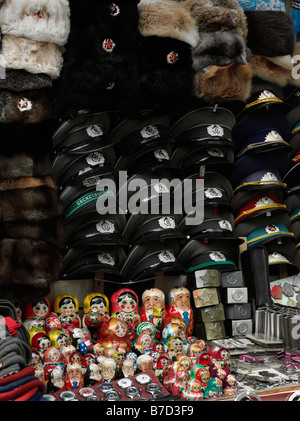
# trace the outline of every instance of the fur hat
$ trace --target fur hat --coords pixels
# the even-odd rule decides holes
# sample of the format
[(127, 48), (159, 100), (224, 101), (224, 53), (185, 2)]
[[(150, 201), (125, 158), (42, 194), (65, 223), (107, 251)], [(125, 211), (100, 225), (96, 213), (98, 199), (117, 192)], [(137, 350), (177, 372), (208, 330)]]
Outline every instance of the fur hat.
[(245, 101), (250, 96), (253, 73), (250, 64), (239, 64), (238, 63), (223, 67), (213, 66), (207, 67), (204, 72), (196, 72), (194, 78), (194, 95), (208, 103), (213, 104), (231, 101)]
[(0, 10), (0, 27), (3, 34), (18, 37), (24, 37), (36, 41), (53, 43), (62, 46), (66, 44), (70, 30), (70, 9), (68, 0), (6, 0)]
[(247, 35), (247, 20), (243, 10), (236, 0), (185, 0), (183, 3), (189, 10), (192, 17), (196, 20), (198, 31), (201, 37), (203, 32), (212, 32), (227, 31), (234, 32), (245, 38)]
[(52, 89), (52, 81), (51, 77), (45, 74), (34, 74), (21, 70), (9, 69), (5, 69), (5, 79), (0, 78), (0, 89), (5, 89), (14, 92), (20, 92), (30, 90), (34, 90), (47, 88)]
[(31, 40), (23, 37), (16, 37), (9, 35), (3, 35), (2, 42), (2, 48), (0, 54), (0, 64), (3, 68), (16, 69), (22, 69), (30, 73), (37, 74), (42, 73), (48, 75), (52, 78), (55, 79), (59, 77), (63, 63), (62, 49), (56, 44)]
[(177, 39), (185, 42), (194, 47), (197, 45), (200, 39), (195, 19), (191, 15), (189, 11), (185, 6), (185, 2), (179, 2), (172, 0), (161, 0), (157, 1), (153, 0), (140, 0), (138, 5), (139, 15), (139, 25), (138, 27), (141, 35), (145, 37), (150, 36), (167, 37)]
[(121, 111), (128, 110), (136, 99), (138, 88), (137, 49), (137, 38), (138, 32), (135, 28), (130, 31), (123, 32), (118, 28), (102, 24), (97, 25), (92, 22), (88, 28), (84, 28), (80, 31), (71, 33), (64, 57), (64, 65), (60, 78), (54, 88), (54, 105), (56, 114), (66, 116), (79, 110), (102, 111), (116, 110)]
[(269, 10), (265, 11), (257, 10), (246, 10), (245, 13), (247, 20), (248, 27), (247, 44), (253, 54), (256, 54), (269, 57), (275, 57), (280, 56), (293, 55), (295, 43), (295, 34), (293, 28), (293, 23), (291, 17), (286, 12), (280, 11), (273, 11)]
[(193, 65), (193, 69), (196, 71), (203, 70), (205, 67), (213, 65), (218, 66), (226, 66), (235, 63), (245, 64), (249, 61), (250, 55), (250, 51), (247, 47), (244, 38), (240, 35), (236, 33), (227, 31), (221, 31), (217, 32), (206, 32), (201, 33), (201, 39), (197, 46), (192, 49)]
[(23, 189), (0, 191), (0, 206), (2, 209), (2, 222), (15, 222), (19, 221), (38, 222), (43, 221), (62, 215), (62, 207), (57, 195), (56, 190), (45, 186)]
[(16, 154), (0, 154), (0, 179), (11, 179), (25, 177), (43, 177), (52, 173), (52, 160), (48, 154), (41, 156), (36, 157), (32, 154), (18, 153)]
[(34, 300), (47, 295), (50, 291), (51, 284), (58, 280), (60, 271), (62, 267), (62, 256), (58, 249), (46, 242), (26, 239), (3, 239), (0, 243), (0, 294), (8, 299), (23, 303)]
[(16, 93), (5, 90), (0, 91), (0, 123), (15, 123), (19, 122), (23, 124), (37, 124), (52, 117), (51, 105), (47, 91), (40, 89), (38, 90), (24, 91), (20, 93)]
[(190, 45), (182, 41), (172, 38), (166, 37), (151, 36), (143, 37), (139, 46), (139, 68), (140, 82), (139, 80), (141, 99), (142, 105), (176, 107), (189, 99), (193, 91), (193, 78), (191, 49)]

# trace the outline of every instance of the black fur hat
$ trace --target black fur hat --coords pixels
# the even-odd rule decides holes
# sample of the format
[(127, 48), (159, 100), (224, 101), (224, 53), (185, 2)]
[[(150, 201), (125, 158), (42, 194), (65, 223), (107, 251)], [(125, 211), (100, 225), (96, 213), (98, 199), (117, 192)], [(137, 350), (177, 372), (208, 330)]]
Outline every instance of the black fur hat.
[(289, 55), (293, 55), (295, 44), (295, 34), (293, 30), (293, 25), (291, 17), (286, 13), (282, 11), (273, 11), (269, 10), (265, 11), (255, 10), (246, 10), (245, 14), (247, 18), (248, 29), (247, 42), (248, 47), (251, 49), (253, 54), (258, 54), (264, 56), (273, 57)]
[(190, 99), (193, 88), (193, 78), (191, 49), (190, 45), (183, 41), (168, 37), (148, 36), (142, 38), (139, 47), (139, 78), (141, 102), (143, 106), (147, 105), (148, 107), (159, 106), (165, 107), (169, 110), (182, 105)]

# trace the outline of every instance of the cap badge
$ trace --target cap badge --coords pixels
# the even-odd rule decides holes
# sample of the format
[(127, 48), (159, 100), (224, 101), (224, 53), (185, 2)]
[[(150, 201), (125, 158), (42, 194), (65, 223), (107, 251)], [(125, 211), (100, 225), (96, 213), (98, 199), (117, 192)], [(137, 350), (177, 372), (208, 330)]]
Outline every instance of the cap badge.
[(103, 154), (99, 152), (94, 152), (90, 154), (89, 154), (86, 158), (87, 163), (92, 166), (93, 166), (105, 163), (105, 158)]
[(261, 100), (269, 98), (274, 98), (274, 94), (268, 90), (264, 90), (259, 96), (258, 99)]
[(273, 233), (279, 232), (280, 231), (278, 227), (275, 225), (271, 224), (271, 225), (266, 226), (265, 230), (268, 234)]
[(207, 151), (207, 152), (210, 156), (221, 157), (222, 157), (223, 159), (224, 155), (223, 151), (219, 148), (209, 148)]
[(266, 142), (271, 141), (283, 141), (283, 139), (279, 133), (277, 131), (273, 130), (267, 134), (265, 138), (265, 140)]
[(177, 52), (173, 51), (171, 52), (167, 55), (167, 62), (170, 64), (174, 64), (178, 61), (179, 57), (179, 54)]
[(150, 125), (145, 127), (140, 131), (140, 133), (144, 139), (151, 138), (151, 137), (159, 135), (159, 131), (158, 131), (157, 127), (153, 126), (154, 125)]
[(176, 226), (174, 218), (170, 217), (163, 217), (161, 218), (160, 218), (158, 222), (159, 222), (160, 227), (164, 229), (175, 229), (175, 225)]
[(268, 172), (264, 174), (260, 181), (270, 182), (277, 181), (278, 181), (277, 177), (272, 173), (270, 172)]
[(86, 129), (87, 135), (94, 138), (95, 137), (101, 136), (103, 135), (103, 131), (101, 126), (99, 125), (91, 125)]
[(114, 233), (115, 231), (115, 226), (113, 222), (111, 221), (102, 221), (96, 224), (96, 226), (97, 231), (98, 231), (101, 233)]
[(115, 260), (113, 256), (111, 254), (103, 252), (104, 253), (99, 253), (97, 257), (99, 262), (103, 264), (108, 264), (106, 265), (114, 266), (115, 264)]
[(224, 129), (219, 125), (210, 125), (207, 129), (207, 131), (209, 135), (214, 137), (219, 136), (221, 137), (224, 136)]
[(158, 257), (159, 259), (162, 263), (175, 262), (176, 259), (174, 253), (171, 251), (167, 250), (160, 253), (159, 253)]
[(207, 188), (209, 189), (205, 189), (205, 195), (206, 197), (211, 199), (214, 198), (222, 198), (223, 196), (222, 191), (216, 188)]
[(232, 226), (230, 222), (225, 220), (221, 220), (223, 221), (219, 221), (219, 225), (221, 229), (232, 231)]
[(268, 259), (269, 261), (269, 263), (274, 263), (279, 262), (277, 261), (289, 263), (288, 259), (284, 257), (284, 256), (277, 252), (272, 252), (274, 253), (270, 254)]
[(109, 7), (109, 9), (111, 16), (116, 16), (120, 14), (120, 8), (117, 4), (113, 3), (111, 3)]
[(226, 261), (226, 258), (224, 254), (220, 252), (213, 252), (209, 254), (210, 259), (214, 261)]
[(103, 41), (102, 47), (106, 52), (111, 53), (112, 53), (116, 46), (116, 45), (113, 41), (113, 40), (108, 38)]
[(259, 207), (271, 205), (275, 204), (275, 203), (271, 198), (267, 197), (263, 197), (261, 198), (255, 203), (255, 207)]
[(87, 178), (81, 183), (86, 187), (92, 187), (97, 185), (101, 178), (98, 176), (97, 177), (93, 177)]
[(158, 149), (154, 151), (154, 154), (155, 158), (160, 159), (162, 159), (169, 160), (170, 158), (169, 154), (163, 149)]
[(26, 98), (24, 97), (19, 99), (18, 104), (17, 106), (20, 112), (30, 111), (33, 107), (32, 106), (32, 102)]

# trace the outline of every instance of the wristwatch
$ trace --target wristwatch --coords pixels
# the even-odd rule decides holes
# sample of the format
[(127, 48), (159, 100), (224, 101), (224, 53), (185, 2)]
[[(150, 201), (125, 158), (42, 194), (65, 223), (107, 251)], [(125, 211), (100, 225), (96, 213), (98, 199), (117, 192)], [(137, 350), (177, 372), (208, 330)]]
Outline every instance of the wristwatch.
[(46, 394), (44, 396), (43, 394), (43, 399), (47, 400), (48, 401), (56, 401), (56, 397), (54, 395)]
[(65, 401), (72, 401), (70, 400), (76, 399), (76, 394), (74, 392), (70, 391), (64, 391), (59, 395), (62, 400)]
[(80, 396), (84, 398), (85, 399), (86, 399), (91, 396), (93, 396), (95, 392), (94, 391), (92, 388), (86, 387), (81, 389), (80, 389), (78, 393), (80, 394)]
[(113, 391), (109, 391), (105, 393), (105, 400), (108, 401), (120, 401), (121, 399), (121, 394), (114, 390)]
[(109, 383), (101, 383), (98, 387), (99, 391), (103, 393), (104, 394), (108, 392), (113, 391), (115, 390), (115, 386), (113, 384)]
[(149, 383), (152, 382), (152, 378), (147, 374), (143, 373), (139, 374), (135, 377), (136, 382), (140, 384), (140, 385), (144, 385)]
[(149, 383), (145, 386), (145, 388), (146, 392), (152, 395), (155, 399), (160, 397), (167, 396), (163, 391), (162, 393), (162, 386), (157, 383), (153, 382)]
[(87, 396), (86, 401), (100, 401), (102, 400), (99, 396), (95, 395), (93, 395), (88, 397)]
[(117, 382), (118, 387), (122, 389), (125, 389), (129, 387), (134, 385), (133, 381), (131, 379), (127, 378), (121, 378), (123, 379), (119, 379)]
[(138, 387), (134, 386), (130, 386), (125, 389), (125, 395), (131, 399), (135, 399), (140, 397), (141, 395), (141, 391)]

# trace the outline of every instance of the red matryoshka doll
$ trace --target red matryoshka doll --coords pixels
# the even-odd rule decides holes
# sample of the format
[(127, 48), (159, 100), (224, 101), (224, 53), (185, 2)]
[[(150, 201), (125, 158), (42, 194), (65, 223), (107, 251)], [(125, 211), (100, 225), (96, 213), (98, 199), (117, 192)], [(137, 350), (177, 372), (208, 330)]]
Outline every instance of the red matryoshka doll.
[(92, 352), (95, 354), (96, 358), (100, 356), (103, 356), (104, 355), (104, 351), (105, 349), (101, 343), (98, 342), (93, 345)]
[(76, 350), (72, 352), (69, 357), (69, 363), (67, 364), (72, 364), (77, 363), (81, 365), (82, 367), (82, 356), (80, 352)]
[(67, 365), (65, 381), (65, 386), (66, 390), (73, 390), (78, 389), (84, 387), (84, 381), (83, 370), (81, 364), (77, 363), (73, 362), (75, 363), (70, 363)]
[(145, 333), (143, 334), (142, 334), (137, 337), (136, 344), (138, 344), (142, 345), (146, 353), (149, 353), (153, 348), (153, 339), (151, 335)]
[(191, 379), (186, 383), (186, 388), (182, 391), (181, 395), (181, 399), (189, 401), (199, 401), (203, 399), (203, 393), (202, 386), (199, 380), (195, 379)]
[(140, 322), (139, 307), (139, 300), (137, 295), (134, 291), (130, 289), (122, 288), (111, 295), (110, 301), (110, 305), (111, 317), (116, 318), (123, 321), (127, 324), (128, 328), (128, 337), (131, 342), (136, 336), (136, 329)]
[(37, 328), (33, 328), (29, 330), (30, 340), (30, 346), (38, 351), (41, 357), (42, 363), (45, 351), (51, 346), (51, 342), (49, 337), (44, 330), (42, 330)]
[(196, 361), (197, 357), (202, 354), (202, 349), (200, 345), (196, 342), (195, 342), (190, 345), (189, 345), (187, 353), (188, 356)]
[(95, 327), (99, 328), (103, 321), (107, 321), (110, 317), (109, 312), (109, 300), (107, 296), (103, 294), (99, 293), (94, 293), (87, 295), (84, 299), (83, 303), (83, 307), (84, 315), (82, 321), (82, 326), (88, 328)]
[(163, 380), (163, 379), (167, 374), (172, 363), (170, 358), (168, 354), (162, 352), (158, 358), (154, 372), (155, 375), (162, 384)]
[(207, 352), (203, 352), (198, 355), (197, 355), (196, 359), (196, 363), (201, 365), (209, 367), (212, 363), (212, 359), (210, 354)]
[(226, 348), (222, 348), (211, 346), (208, 351), (209, 353), (212, 357), (212, 361), (214, 362), (218, 362), (222, 367), (224, 369), (229, 373), (230, 369), (230, 353)]
[(184, 354), (184, 345), (182, 339), (178, 336), (172, 336), (168, 339), (167, 350), (167, 351), (172, 361), (176, 361), (178, 355), (180, 355)]
[(153, 346), (153, 351), (159, 353), (160, 355), (164, 353), (165, 353), (166, 349), (164, 344), (161, 342), (155, 342)]
[(191, 360), (188, 356), (184, 355), (183, 356), (179, 356), (178, 355), (177, 360), (184, 368), (185, 369), (190, 371), (193, 365)]
[(152, 323), (155, 327), (156, 333), (156, 339), (160, 339), (163, 326), (165, 322), (166, 317), (165, 300), (165, 295), (163, 291), (157, 288), (149, 288), (144, 291), (142, 295), (142, 307), (140, 313), (141, 322), (148, 322)]
[(227, 373), (226, 372), (218, 362), (214, 362), (216, 363), (212, 363), (209, 367), (210, 376), (213, 377), (217, 377), (221, 379), (222, 381), (227, 375)]
[(184, 369), (177, 371), (174, 383), (172, 385), (172, 395), (180, 397), (182, 392), (185, 390), (187, 383), (190, 379), (190, 373), (188, 370)]
[(237, 393), (237, 382), (235, 376), (231, 375), (233, 374), (228, 374), (223, 380), (223, 395), (226, 396), (236, 395)]
[(203, 390), (205, 389), (209, 381), (210, 377), (210, 375), (209, 368), (201, 365), (199, 364), (194, 364), (191, 370), (191, 379), (197, 379), (200, 383)]
[(40, 353), (36, 349), (32, 348), (31, 349), (32, 351), (30, 363), (28, 364), (30, 367), (34, 367), (43, 366)]
[(50, 330), (48, 334), (51, 342), (51, 346), (53, 346), (61, 349), (69, 343), (69, 336), (64, 332), (60, 330)]
[(85, 373), (88, 366), (91, 364), (96, 362), (96, 358), (94, 354), (90, 353), (88, 353), (83, 356), (82, 357), (81, 363), (83, 368), (83, 372)]
[(48, 365), (50, 365), (58, 367), (59, 369), (64, 370), (65, 366), (63, 362), (63, 358), (62, 353), (59, 348), (53, 347), (49, 347), (45, 352), (43, 362), (44, 367)]
[(113, 347), (118, 351), (122, 351), (127, 352), (131, 349), (131, 343), (128, 338), (128, 328), (127, 324), (123, 321), (114, 317), (111, 318), (111, 319), (103, 323), (100, 329), (100, 339), (99, 341), (105, 349)]
[(79, 315), (79, 306), (78, 299), (74, 295), (68, 294), (63, 294), (65, 295), (60, 295), (55, 298), (53, 302), (53, 310), (58, 316), (62, 324), (62, 328), (69, 330), (75, 328), (81, 327), (81, 321)]
[(53, 330), (57, 330), (61, 331), (62, 329), (62, 325), (60, 320), (57, 314), (53, 312), (50, 312), (45, 319), (45, 324), (44, 328), (47, 334), (48, 333)]
[(222, 396), (223, 386), (222, 381), (220, 378), (216, 377), (211, 377), (204, 392), (204, 397), (205, 399), (216, 398)]
[(44, 329), (45, 325), (45, 320), (50, 311), (50, 304), (47, 298), (43, 298), (43, 299), (26, 303), (23, 310), (23, 316), (24, 320), (23, 323), (28, 331), (32, 328), (39, 328)]
[(175, 316), (179, 316), (184, 320), (186, 327), (186, 336), (192, 336), (194, 328), (194, 316), (193, 311), (191, 307), (191, 293), (187, 288), (180, 286), (172, 288), (169, 292), (168, 297), (169, 303), (166, 309), (167, 313), (166, 319), (167, 318), (166, 322), (167, 324), (169, 319)]
[(172, 361), (171, 361), (166, 374), (163, 378), (163, 380), (162, 382), (165, 388), (171, 393), (172, 393), (172, 389), (173, 385), (175, 382), (178, 371), (184, 371), (184, 367), (177, 361), (172, 363)]

